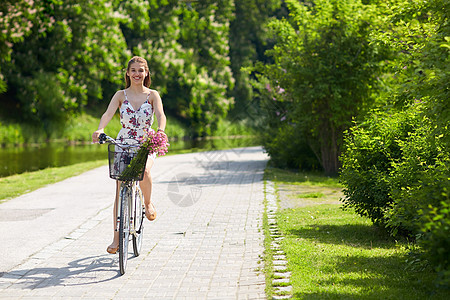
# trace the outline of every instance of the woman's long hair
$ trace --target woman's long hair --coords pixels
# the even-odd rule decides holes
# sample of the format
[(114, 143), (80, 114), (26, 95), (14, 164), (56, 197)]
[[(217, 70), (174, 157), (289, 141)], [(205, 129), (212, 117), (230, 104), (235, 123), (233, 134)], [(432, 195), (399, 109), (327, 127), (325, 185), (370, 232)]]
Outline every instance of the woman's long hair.
[(147, 62), (144, 58), (137, 56), (135, 56), (129, 60), (127, 67), (127, 72), (125, 72), (125, 74), (126, 88), (130, 87), (131, 83), (130, 77), (129, 77), (127, 73), (130, 69), (131, 64), (136, 63), (136, 62), (144, 64), (145, 71), (147, 72), (147, 76), (144, 79), (144, 83), (143, 83), (145, 87), (149, 88), (151, 84), (150, 72), (148, 66)]

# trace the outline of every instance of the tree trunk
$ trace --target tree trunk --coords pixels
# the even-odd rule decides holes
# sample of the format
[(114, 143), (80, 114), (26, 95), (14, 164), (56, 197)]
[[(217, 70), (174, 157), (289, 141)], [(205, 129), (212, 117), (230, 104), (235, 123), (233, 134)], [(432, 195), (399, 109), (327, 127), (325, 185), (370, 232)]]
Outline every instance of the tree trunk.
[(321, 162), (325, 172), (328, 175), (337, 175), (339, 170), (339, 161), (338, 159), (339, 155), (338, 142), (338, 138), (336, 130), (331, 123), (329, 119), (323, 119), (319, 134), (320, 144)]

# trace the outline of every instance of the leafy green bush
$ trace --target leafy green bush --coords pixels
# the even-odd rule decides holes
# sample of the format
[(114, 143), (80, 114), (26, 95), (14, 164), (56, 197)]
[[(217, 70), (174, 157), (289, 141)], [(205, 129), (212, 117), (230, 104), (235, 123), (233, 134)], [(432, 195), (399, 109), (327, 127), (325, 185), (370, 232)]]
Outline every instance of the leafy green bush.
[(358, 214), (370, 218), (376, 225), (385, 226), (387, 221), (385, 215), (386, 211), (391, 208), (393, 200), (390, 194), (392, 187), (392, 174), (395, 162), (402, 157), (400, 142), (408, 137), (409, 132), (418, 126), (414, 113), (393, 112), (378, 112), (361, 124), (350, 129), (345, 138), (345, 148), (341, 157), (342, 166), (340, 178), (345, 187), (344, 191), (345, 197), (343, 201), (346, 208), (353, 207)]
[(433, 132), (433, 127), (426, 116), (422, 116), (420, 122), (420, 126), (417, 126), (414, 131), (409, 132), (406, 138), (398, 141), (401, 152), (401, 158), (395, 161), (392, 165), (390, 192), (394, 202), (392, 208), (387, 211), (386, 214), (389, 221), (387, 225), (395, 234), (395, 228), (401, 227), (411, 232), (417, 232), (422, 229), (422, 214), (418, 214), (419, 210), (427, 211), (429, 205), (436, 206), (443, 200), (442, 195), (448, 185), (448, 178), (445, 178), (445, 174), (448, 174), (448, 168), (449, 156), (448, 151), (444, 151), (445, 147), (442, 136)]
[(290, 168), (306, 170), (316, 170), (321, 169), (321, 167), (318, 160), (307, 143), (307, 141), (303, 133), (291, 124), (286, 123), (277, 128), (270, 129), (261, 133), (260, 133), (264, 147), (271, 158), (271, 162), (276, 166), (283, 168)]
[(354, 208), (358, 214), (368, 217), (376, 224), (386, 228), (393, 235), (401, 233), (417, 238), (417, 243), (423, 251), (423, 256), (440, 274), (440, 284), (448, 284), (450, 279), (449, 263), (450, 251), (450, 201), (448, 195), (450, 188), (449, 168), (450, 164), (450, 155), (448, 151), (443, 128), (437, 128), (427, 116), (425, 108), (426, 104), (416, 103), (403, 111), (390, 113), (384, 112), (376, 112), (362, 124), (351, 128), (345, 139), (346, 147), (342, 157), (343, 166), (340, 178), (345, 187), (344, 208)]
[(7, 144), (17, 144), (23, 142), (23, 138), (20, 126), (17, 124), (8, 124), (0, 122), (0, 144), (4, 145)]
[(441, 201), (436, 208), (430, 204), (423, 212), (422, 234), (420, 235), (419, 242), (423, 247), (423, 248), (428, 250), (425, 254), (425, 256), (438, 272), (438, 281), (440, 285), (450, 287), (450, 236), (450, 207), (448, 195), (448, 176), (445, 176), (444, 181), (446, 180), (447, 184), (447, 188), (445, 188), (445, 193), (446, 201)]
[(397, 228), (402, 228), (415, 235), (418, 244), (425, 250), (424, 257), (439, 273), (439, 282), (450, 287), (450, 202), (448, 194), (450, 187), (449, 169), (450, 163), (450, 155), (446, 148), (442, 134), (433, 130), (433, 126), (425, 116), (415, 132), (411, 132), (407, 140), (401, 142), (401, 146), (403, 155), (401, 160), (394, 164), (391, 193), (393, 200), (392, 208), (387, 211), (386, 216), (388, 220), (387, 226), (395, 235)]

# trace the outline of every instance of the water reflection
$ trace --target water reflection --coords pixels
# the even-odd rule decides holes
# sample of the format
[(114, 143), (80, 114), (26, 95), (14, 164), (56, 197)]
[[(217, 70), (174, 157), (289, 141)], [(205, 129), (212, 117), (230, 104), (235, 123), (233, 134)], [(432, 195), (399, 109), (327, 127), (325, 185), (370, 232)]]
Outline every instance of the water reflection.
[[(95, 144), (71, 145), (60, 143), (49, 143), (37, 146), (19, 147), (10, 147), (0, 148), (0, 177), (43, 169), (50, 167), (60, 167), (83, 162), (107, 159), (107, 146)], [(230, 148), (235, 147), (244, 147), (256, 145), (255, 139), (246, 137), (247, 138), (219, 138), (204, 140), (188, 140), (170, 141), (170, 153), (184, 152), (189, 151)]]

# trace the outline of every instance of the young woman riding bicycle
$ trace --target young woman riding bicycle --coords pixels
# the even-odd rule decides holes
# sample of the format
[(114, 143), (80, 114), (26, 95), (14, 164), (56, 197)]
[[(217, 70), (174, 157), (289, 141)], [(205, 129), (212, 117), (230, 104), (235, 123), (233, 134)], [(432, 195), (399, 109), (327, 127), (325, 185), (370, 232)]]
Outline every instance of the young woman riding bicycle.
[[(166, 117), (164, 113), (162, 101), (158, 92), (149, 88), (151, 83), (150, 74), (147, 62), (143, 57), (134, 56), (128, 63), (125, 75), (126, 85), (126, 89), (117, 91), (112, 98), (106, 111), (102, 116), (97, 130), (92, 134), (92, 141), (96, 143), (100, 134), (104, 132), (104, 129), (113, 117), (119, 107), (122, 128), (118, 134), (117, 140), (124, 142), (130, 139), (137, 140), (143, 137), (145, 129), (150, 129), (153, 122), (153, 115), (156, 116), (159, 131), (163, 133), (166, 125)], [(143, 179), (139, 182), (144, 198), (145, 213), (147, 218), (152, 222), (156, 217), (156, 211), (151, 201), (152, 185), (152, 181), (150, 171), (153, 165), (156, 154), (149, 154)], [(112, 254), (116, 253), (119, 246), (119, 234), (116, 230), (116, 220), (113, 219), (114, 227), (114, 238), (112, 243), (107, 248), (107, 252)], [(120, 184), (118, 180), (117, 183), (114, 211), (114, 218), (117, 214), (118, 191)]]

